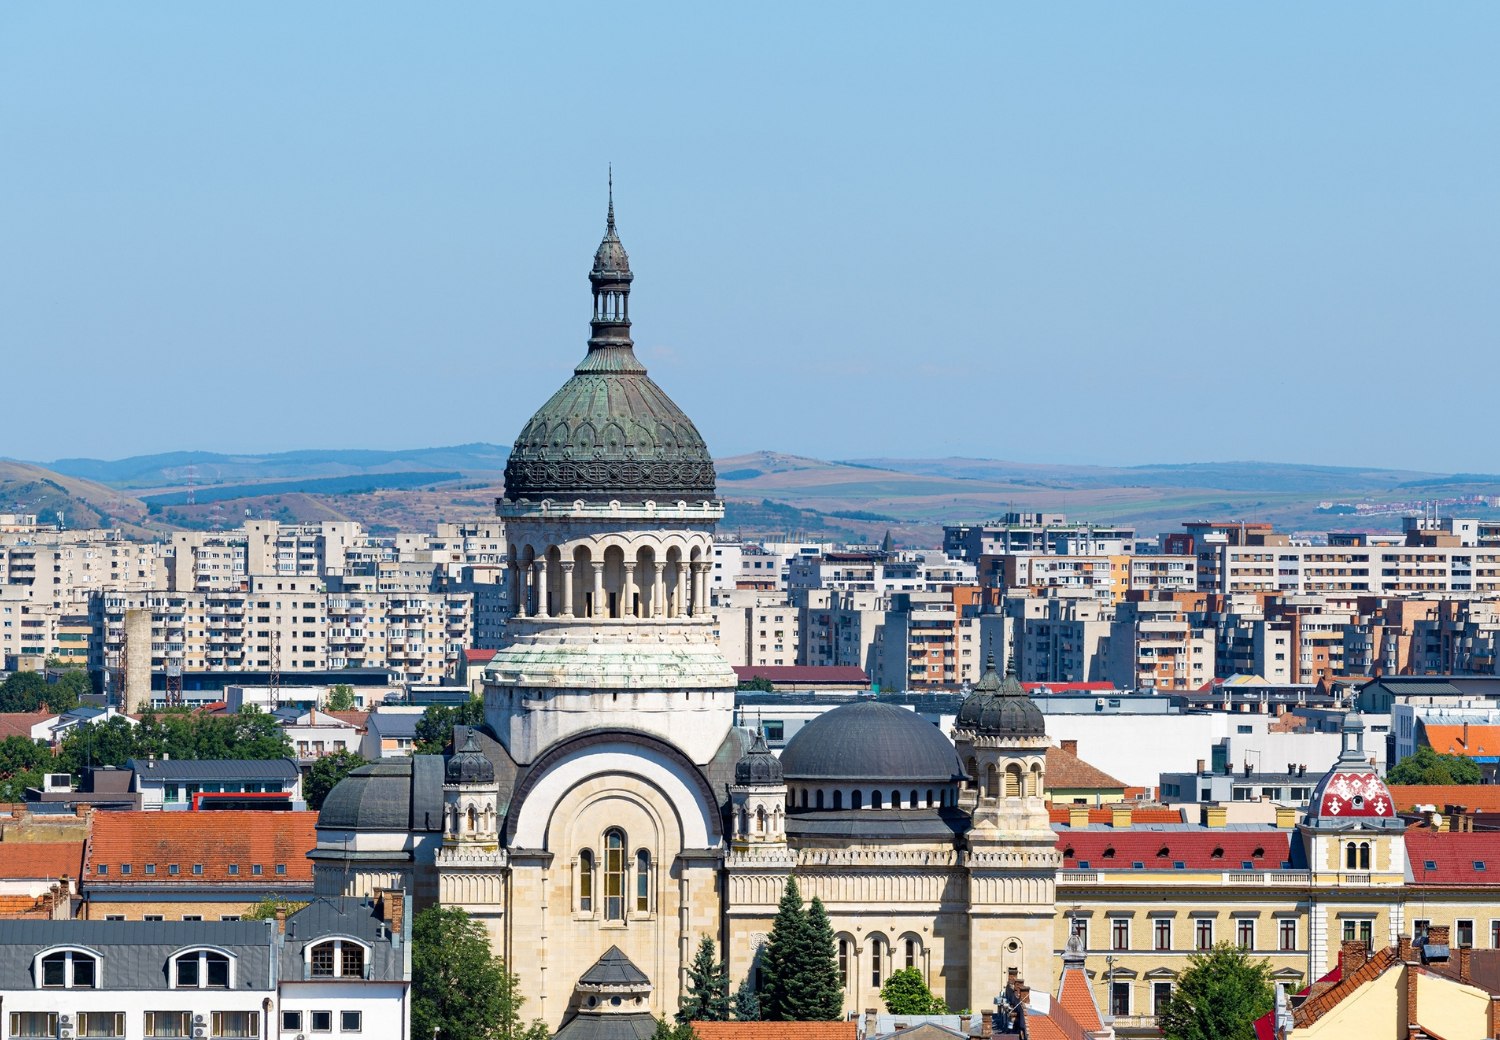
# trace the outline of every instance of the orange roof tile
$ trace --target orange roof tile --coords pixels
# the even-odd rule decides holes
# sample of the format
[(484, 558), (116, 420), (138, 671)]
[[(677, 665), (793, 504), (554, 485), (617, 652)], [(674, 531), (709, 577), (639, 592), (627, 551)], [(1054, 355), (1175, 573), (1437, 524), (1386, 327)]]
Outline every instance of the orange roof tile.
[(1027, 1023), (1029, 1040), (1077, 1040), (1067, 1034), (1059, 1022), (1049, 1015), (1042, 1015), (1032, 1014), (1027, 1016)]
[(9, 841), (0, 844), (0, 879), (54, 880), (64, 875), (77, 879), (80, 875), (84, 846), (84, 841), (31, 842)]
[[(1181, 810), (1168, 807), (1156, 806), (1136, 807), (1132, 806), (1132, 824), (1167, 823), (1183, 823)], [(1054, 804), (1049, 806), (1050, 822), (1054, 824), (1069, 824), (1071, 817), (1071, 809), (1076, 807), (1063, 804)], [(1113, 810), (1109, 807), (1089, 807), (1089, 822), (1095, 824), (1110, 824), (1113, 818)]]
[(348, 724), (363, 732), (367, 727), (368, 711), (354, 710), (346, 711), (328, 711), (324, 713)]
[(1433, 725), (1427, 724), (1422, 727), (1428, 744), (1436, 753), (1459, 755), (1470, 757), (1491, 757), (1500, 756), (1500, 725)]
[(1458, 805), (1475, 812), (1500, 812), (1500, 785), (1389, 785), (1388, 789), (1398, 811), (1409, 811), (1420, 805), (1433, 805), (1441, 812), (1446, 805)]
[(691, 1027), (700, 1040), (857, 1040), (857, 1023), (853, 1021), (813, 1022), (766, 1022), (694, 1021)]
[(1124, 790), (1125, 783), (1081, 759), (1077, 755), (1058, 747), (1047, 747), (1046, 752), (1046, 786), (1050, 789), (1097, 789)]
[(1089, 988), (1087, 977), (1083, 971), (1074, 968), (1064, 970), (1058, 996), (1058, 1004), (1085, 1030), (1101, 1030), (1103, 1026), (1098, 1010)]
[(34, 712), (0, 713), (0, 739), (17, 736), (30, 738), (32, 729), (35, 725), (57, 716), (57, 713), (45, 711)]
[[(122, 884), (175, 884), (234, 883), (257, 886), (311, 884), (312, 870), (307, 854), (316, 844), (316, 812), (281, 812), (246, 810), (215, 811), (125, 811), (94, 814), (84, 874), (85, 885)], [(194, 873), (194, 865), (201, 865), (202, 873)]]

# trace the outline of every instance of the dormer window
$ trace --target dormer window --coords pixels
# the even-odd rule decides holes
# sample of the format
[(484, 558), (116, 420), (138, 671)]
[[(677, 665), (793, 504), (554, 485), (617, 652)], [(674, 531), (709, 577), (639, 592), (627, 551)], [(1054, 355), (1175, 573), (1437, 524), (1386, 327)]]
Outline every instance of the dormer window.
[(45, 954), (39, 960), (36, 972), (37, 984), (43, 988), (99, 988), (98, 957), (82, 951), (64, 950)]
[(312, 977), (325, 978), (363, 978), (365, 965), (365, 947), (351, 940), (326, 940), (313, 946), (308, 951), (309, 972)]
[(226, 955), (208, 950), (197, 950), (178, 955), (173, 962), (173, 983), (176, 988), (221, 988), (226, 989), (230, 987), (230, 960)]

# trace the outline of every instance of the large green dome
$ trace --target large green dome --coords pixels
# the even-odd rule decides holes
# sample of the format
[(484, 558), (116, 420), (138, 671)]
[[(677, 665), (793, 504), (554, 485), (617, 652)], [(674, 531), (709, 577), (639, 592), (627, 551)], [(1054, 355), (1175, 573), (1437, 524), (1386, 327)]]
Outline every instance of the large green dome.
[(617, 235), (611, 199), (607, 228), (590, 273), (595, 305), (588, 353), (567, 382), (533, 415), (514, 443), (505, 471), (505, 499), (636, 503), (715, 500), (716, 476), (712, 458), (695, 425), (652, 379), (633, 352), (628, 307), (631, 274), (627, 255)]

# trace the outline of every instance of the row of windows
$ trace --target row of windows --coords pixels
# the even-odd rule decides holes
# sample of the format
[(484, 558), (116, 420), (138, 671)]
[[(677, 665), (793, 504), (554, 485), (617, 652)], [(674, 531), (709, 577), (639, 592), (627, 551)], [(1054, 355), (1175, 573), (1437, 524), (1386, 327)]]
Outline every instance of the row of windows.
[[(1123, 918), (1114, 918), (1109, 923), (1109, 949), (1117, 951), (1131, 950), (1131, 921)], [(1152, 921), (1151, 931), (1152, 949), (1156, 951), (1169, 951), (1173, 949), (1173, 921), (1163, 918)], [(1215, 921), (1211, 919), (1197, 919), (1192, 922), (1193, 949), (1204, 951), (1211, 949), (1215, 941)], [(1288, 918), (1277, 922), (1277, 949), (1282, 952), (1297, 951), (1297, 920)], [(1235, 920), (1235, 942), (1244, 949), (1256, 949), (1256, 921), (1249, 919)], [(1089, 948), (1089, 919), (1079, 917), (1071, 920), (1071, 934), (1078, 937), (1085, 950)]]
[[(1458, 947), (1475, 947), (1476, 923), (1473, 919), (1459, 919), (1454, 922), (1450, 936), (1452, 945)], [(1412, 922), (1412, 935), (1414, 940), (1419, 941), (1424, 939), (1431, 923), (1425, 919), (1417, 919)], [(1491, 919), (1489, 923), (1490, 941), (1490, 949), (1500, 949), (1500, 919)], [(1345, 921), (1344, 939), (1353, 939), (1357, 936), (1349, 934), (1351, 924), (1356, 922)], [(1371, 939), (1369, 927), (1365, 927), (1358, 937), (1368, 943)], [(1371, 922), (1358, 922), (1362, 925), (1368, 926)]]
[[(119, 876), (132, 876), (135, 864), (126, 863), (118, 865)], [(142, 873), (147, 876), (156, 876), (158, 864), (153, 863), (142, 864)], [(166, 875), (171, 876), (180, 876), (180, 864), (166, 864)], [(96, 876), (108, 876), (110, 872), (110, 864), (96, 864)], [(191, 864), (191, 875), (201, 877), (204, 873), (204, 865), (200, 863)], [(250, 876), (263, 876), (263, 864), (250, 864)], [(231, 876), (240, 876), (240, 864), (232, 863), (227, 865), (227, 873)], [(275, 867), (274, 873), (279, 876), (287, 875), (287, 865), (279, 862)]]
[[(209, 1016), (210, 1036), (227, 1040), (248, 1040), (260, 1036), (260, 1011), (214, 1011)], [(154, 1038), (186, 1038), (193, 1035), (193, 1016), (190, 1011), (143, 1011), (143, 1036)], [(77, 1035), (81, 1038), (94, 1038), (106, 1040), (125, 1037), (126, 1012), (87, 1011), (77, 1013)], [(59, 1016), (57, 1012), (36, 1012), (14, 1011), (10, 1014), (10, 1038), (45, 1038), (51, 1040), (58, 1036)], [(345, 1012), (356, 1016), (356, 1022), (360, 1012)]]
[[(956, 795), (945, 789), (926, 789), (924, 801), (920, 790), (913, 789), (906, 794), (899, 790), (891, 790), (888, 795), (884, 792), (877, 790), (869, 792), (868, 808), (875, 809), (925, 808), (956, 805)], [(813, 791), (804, 788), (793, 792), (792, 801), (795, 807), (822, 809), (829, 807), (837, 811), (845, 808), (844, 790), (836, 789), (826, 793), (821, 789)], [(866, 809), (864, 790), (856, 789), (849, 793), (848, 804), (849, 809)]]
[[(892, 946), (885, 937), (877, 934), (869, 937), (870, 945), (869, 976), (871, 986), (878, 989), (888, 976), (888, 972), (896, 967), (888, 962), (892, 955)], [(837, 939), (837, 960), (841, 983), (846, 989), (850, 987), (859, 952), (858, 946), (851, 937), (840, 935)], [(913, 936), (906, 936), (901, 941), (901, 949), (904, 962), (901, 966), (905, 968), (922, 968), (922, 949), (920, 940)]]
[[(102, 988), (100, 957), (87, 951), (69, 949), (45, 953), (36, 963), (36, 985), (41, 988), (67, 988), (90, 989)], [(174, 988), (234, 988), (234, 958), (212, 950), (198, 949), (174, 955), (169, 962), (168, 976)], [(364, 978), (367, 948), (353, 940), (328, 940), (312, 946), (307, 952), (308, 971), (312, 977), (341, 978)]]
[(598, 877), (600, 865), (592, 849), (581, 850), (578, 857), (577, 912), (591, 914), (598, 912), (596, 892), (602, 892), (603, 920), (624, 922), (628, 900), (635, 913), (651, 913), (651, 854), (645, 849), (637, 850), (634, 856), (634, 883), (632, 887), (626, 856), (627, 841), (624, 832), (616, 827), (605, 832), (603, 841), (602, 880)]

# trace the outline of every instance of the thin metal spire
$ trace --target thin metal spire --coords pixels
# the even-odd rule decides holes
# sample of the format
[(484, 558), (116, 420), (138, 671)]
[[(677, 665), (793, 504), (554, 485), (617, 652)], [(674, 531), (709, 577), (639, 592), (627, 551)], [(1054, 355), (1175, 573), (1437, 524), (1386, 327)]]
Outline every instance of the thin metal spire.
[(612, 163), (610, 163), (608, 169), (608, 206), (607, 233), (615, 233), (616, 229), (612, 193)]

